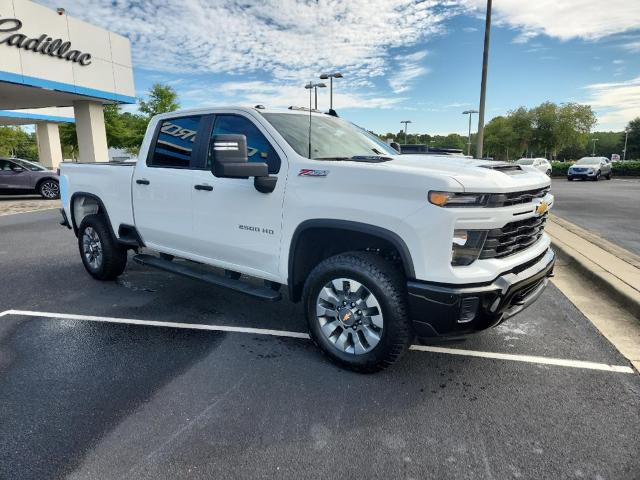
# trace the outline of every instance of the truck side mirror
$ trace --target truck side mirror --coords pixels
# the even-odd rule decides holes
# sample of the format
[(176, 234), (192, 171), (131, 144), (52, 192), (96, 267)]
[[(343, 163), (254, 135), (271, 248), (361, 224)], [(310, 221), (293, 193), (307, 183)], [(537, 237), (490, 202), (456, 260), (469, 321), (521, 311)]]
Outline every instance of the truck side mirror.
[(398, 153), (401, 153), (401, 149), (400, 145), (396, 142), (391, 142), (390, 144), (391, 148), (395, 149)]
[(211, 171), (216, 177), (227, 178), (243, 178), (268, 176), (268, 167), (266, 163), (248, 162), (246, 139), (245, 135), (227, 134), (222, 135), (214, 135), (211, 140), (209, 154), (212, 159), (211, 166)]
[(249, 162), (245, 135), (230, 134), (216, 135), (211, 138), (209, 155), (212, 159), (211, 166), (211, 171), (216, 177), (227, 178), (245, 178), (254, 177), (254, 186), (256, 190), (262, 193), (270, 193), (274, 191), (277, 181), (277, 177), (269, 175), (267, 163), (261, 162)]

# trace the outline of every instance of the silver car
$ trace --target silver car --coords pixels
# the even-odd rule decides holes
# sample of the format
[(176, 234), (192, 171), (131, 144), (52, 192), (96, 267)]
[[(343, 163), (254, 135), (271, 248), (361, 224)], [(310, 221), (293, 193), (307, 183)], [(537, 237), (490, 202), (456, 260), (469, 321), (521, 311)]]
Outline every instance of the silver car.
[(583, 157), (568, 169), (567, 174), (568, 181), (578, 178), (598, 181), (602, 176), (610, 181), (612, 172), (612, 164), (606, 157)]
[(13, 158), (0, 158), (0, 194), (26, 194), (37, 193), (46, 199), (56, 199), (60, 197), (59, 182), (59, 178), (56, 172), (51, 171), (36, 163), (21, 159)]

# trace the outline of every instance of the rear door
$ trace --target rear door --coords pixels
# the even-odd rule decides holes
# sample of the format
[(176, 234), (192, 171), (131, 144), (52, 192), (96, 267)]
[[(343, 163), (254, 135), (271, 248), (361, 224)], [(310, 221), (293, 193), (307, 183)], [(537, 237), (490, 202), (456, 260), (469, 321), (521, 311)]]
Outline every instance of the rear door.
[(194, 190), (194, 237), (197, 241), (195, 246), (199, 255), (208, 259), (214, 264), (245, 273), (277, 281), (281, 280), (278, 273), (282, 222), (282, 210), (285, 188), (287, 167), (284, 153), (263, 126), (253, 118), (240, 114), (216, 114), (213, 119), (213, 127), (207, 136), (222, 134), (241, 134), (246, 136), (249, 161), (266, 162), (269, 166), (269, 174), (279, 177), (275, 190), (267, 195), (254, 189), (253, 178), (246, 179), (218, 178), (211, 173), (211, 157), (207, 149), (205, 164), (198, 170), (194, 171), (194, 185), (209, 186), (210, 190)]
[(194, 241), (192, 233), (193, 216), (192, 211), (193, 167), (202, 163), (202, 151), (199, 140), (204, 126), (204, 115), (189, 115), (160, 120), (157, 127), (146, 159), (141, 158), (136, 167), (132, 182), (134, 212), (136, 227), (146, 245), (159, 251), (178, 254), (188, 253), (194, 251)]

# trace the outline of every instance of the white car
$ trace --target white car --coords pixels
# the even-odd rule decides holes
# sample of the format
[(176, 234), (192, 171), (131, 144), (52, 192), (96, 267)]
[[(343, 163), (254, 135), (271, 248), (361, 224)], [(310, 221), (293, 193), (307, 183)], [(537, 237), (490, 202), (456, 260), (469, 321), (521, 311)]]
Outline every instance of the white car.
[[(289, 301), (303, 301), (308, 328), (316, 343), (337, 363), (357, 371), (377, 371), (393, 363), (406, 351), (413, 337), (461, 335), (492, 327), (523, 310), (542, 294), (556, 260), (543, 228), (554, 197), (549, 193), (550, 179), (542, 173), (513, 164), (448, 156), (401, 155), (373, 135), (336, 116), (300, 109), (233, 108), (198, 109), (164, 114), (152, 118), (142, 144), (137, 164), (61, 164), (62, 221), (76, 233), (81, 260), (89, 274), (99, 280), (113, 280), (125, 270), (128, 250), (134, 250), (136, 262), (269, 301), (281, 300), (281, 286), (287, 287)], [(205, 271), (182, 258), (220, 269)], [(249, 276), (264, 282), (246, 281)]]
[(552, 169), (552, 165), (547, 159), (543, 158), (522, 158), (518, 160), (517, 159), (516, 164), (520, 165), (533, 167), (541, 171), (551, 177)]

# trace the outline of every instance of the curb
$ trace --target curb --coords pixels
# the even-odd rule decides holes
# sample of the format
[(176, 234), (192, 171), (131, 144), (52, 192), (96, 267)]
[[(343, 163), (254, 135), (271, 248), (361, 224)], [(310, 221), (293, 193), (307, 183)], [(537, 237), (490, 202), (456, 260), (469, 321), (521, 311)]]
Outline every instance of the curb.
[[(587, 257), (577, 249), (563, 241), (551, 232), (547, 231), (552, 241), (553, 246), (564, 259), (579, 273), (606, 291), (608, 295), (619, 303), (633, 315), (640, 320), (640, 286), (626, 281), (605, 268), (606, 264), (600, 263)], [(605, 259), (610, 253), (585, 239), (581, 237), (582, 241), (589, 242), (593, 247), (601, 250)], [(554, 230), (559, 229), (565, 232), (576, 234), (554, 221)], [(618, 259), (629, 260), (635, 256), (628, 251), (629, 259), (616, 255)], [(634, 262), (628, 262), (628, 266), (635, 267)], [(568, 222), (562, 220), (563, 224)]]

